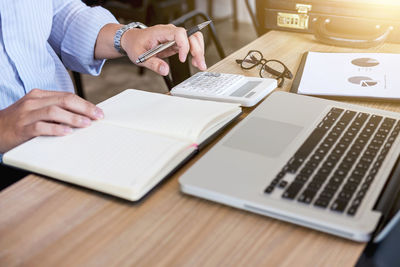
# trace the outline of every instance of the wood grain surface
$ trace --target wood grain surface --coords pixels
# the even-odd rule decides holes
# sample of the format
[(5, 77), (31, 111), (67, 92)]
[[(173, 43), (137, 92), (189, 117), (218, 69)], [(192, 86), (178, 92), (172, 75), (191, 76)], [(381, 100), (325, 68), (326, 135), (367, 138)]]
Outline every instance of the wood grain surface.
[[(10, 187), (0, 193), (0, 266), (202, 266), (354, 266), (365, 245), (305, 228), (182, 194), (179, 189), (178, 179), (182, 173), (201, 157), (212, 143), (179, 171), (156, 187), (148, 196), (138, 203), (131, 203), (117, 198), (51, 179), (31, 175)], [(210, 71), (245, 74), (251, 76), (258, 76), (258, 70), (243, 71), (233, 60), (244, 57), (249, 49), (258, 49), (269, 59), (273, 58), (281, 60), (295, 73), (303, 52), (310, 51), (354, 52), (359, 51), (400, 52), (400, 45), (386, 44), (374, 49), (360, 50), (326, 46), (315, 42), (310, 35), (279, 32), (270, 32), (211, 67)], [(352, 101), (361, 104), (400, 112), (400, 106), (396, 103), (375, 103), (371, 101)], [(286, 81), (283, 91), (290, 89), (290, 82)], [(243, 116), (252, 110), (247, 108)]]

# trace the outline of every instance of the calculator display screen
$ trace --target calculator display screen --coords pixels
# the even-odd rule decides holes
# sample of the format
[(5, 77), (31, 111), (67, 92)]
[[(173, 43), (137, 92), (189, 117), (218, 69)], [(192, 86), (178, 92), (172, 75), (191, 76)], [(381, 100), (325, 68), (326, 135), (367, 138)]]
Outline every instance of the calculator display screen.
[(241, 97), (245, 96), (246, 94), (259, 85), (262, 81), (248, 81), (232, 93), (230, 96)]

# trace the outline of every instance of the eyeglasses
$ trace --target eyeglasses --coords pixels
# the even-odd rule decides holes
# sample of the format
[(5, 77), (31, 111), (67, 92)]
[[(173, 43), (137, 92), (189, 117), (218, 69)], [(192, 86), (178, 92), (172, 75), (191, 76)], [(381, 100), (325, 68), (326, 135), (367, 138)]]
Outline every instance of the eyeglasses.
[(282, 87), (284, 82), (284, 78), (292, 79), (293, 76), (289, 69), (281, 61), (273, 59), (269, 60), (265, 59), (260, 51), (256, 50), (250, 50), (246, 56), (243, 60), (236, 60), (236, 63), (240, 64), (242, 69), (248, 70), (253, 68), (261, 64), (261, 68), (259, 73), (260, 77), (264, 78), (272, 76), (278, 80), (278, 87)]

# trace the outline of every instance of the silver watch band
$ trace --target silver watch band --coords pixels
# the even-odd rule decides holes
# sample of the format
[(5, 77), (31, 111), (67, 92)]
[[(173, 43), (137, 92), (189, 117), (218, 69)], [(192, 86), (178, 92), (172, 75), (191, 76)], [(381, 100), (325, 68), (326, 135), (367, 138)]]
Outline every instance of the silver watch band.
[(126, 25), (125, 25), (119, 29), (116, 33), (114, 37), (114, 46), (117, 51), (121, 54), (123, 55), (127, 55), (125, 51), (122, 49), (121, 44), (121, 39), (124, 33), (129, 30), (133, 28), (139, 28), (144, 29), (142, 28), (147, 28), (147, 26), (139, 22), (132, 22)]

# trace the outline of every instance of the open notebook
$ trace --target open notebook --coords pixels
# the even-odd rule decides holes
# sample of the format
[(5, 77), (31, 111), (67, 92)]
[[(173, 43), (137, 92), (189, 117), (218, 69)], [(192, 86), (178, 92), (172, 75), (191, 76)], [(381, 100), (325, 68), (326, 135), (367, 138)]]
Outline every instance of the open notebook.
[(5, 153), (3, 159), (4, 163), (13, 166), (100, 191), (133, 201), (138, 200), (198, 149), (198, 145), (203, 144), (211, 137), (241, 113), (241, 109), (238, 104), (222, 103), (200, 100), (195, 100), (129, 89), (99, 104), (105, 114), (105, 119), (94, 122), (89, 128), (76, 129), (73, 134), (61, 137), (37, 137)]

